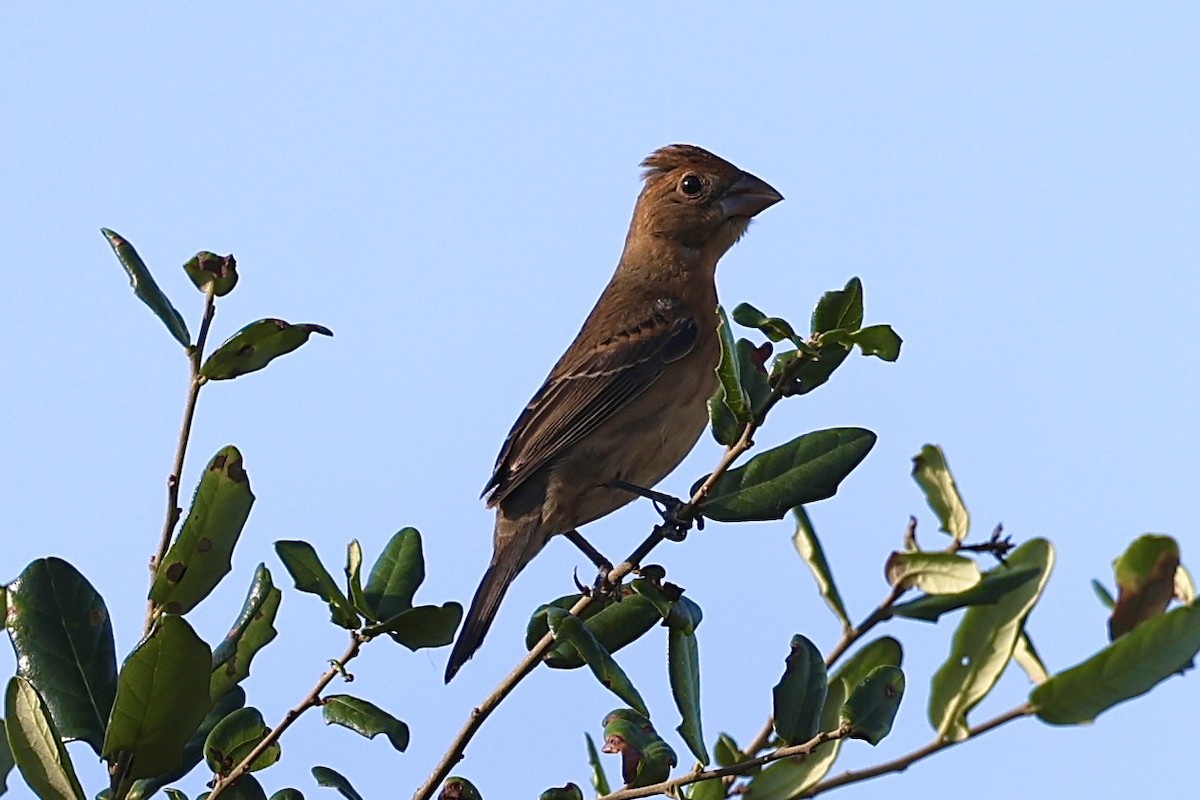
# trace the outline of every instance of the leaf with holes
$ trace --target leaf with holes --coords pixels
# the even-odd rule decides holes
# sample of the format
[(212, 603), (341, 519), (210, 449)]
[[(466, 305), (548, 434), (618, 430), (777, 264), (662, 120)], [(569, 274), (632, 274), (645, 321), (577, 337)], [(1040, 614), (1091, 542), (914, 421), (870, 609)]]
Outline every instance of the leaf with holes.
[(841, 721), (851, 726), (850, 738), (865, 740), (873, 746), (888, 735), (904, 694), (905, 678), (901, 668), (892, 666), (880, 666), (871, 671), (859, 684), (852, 689), (841, 711)]

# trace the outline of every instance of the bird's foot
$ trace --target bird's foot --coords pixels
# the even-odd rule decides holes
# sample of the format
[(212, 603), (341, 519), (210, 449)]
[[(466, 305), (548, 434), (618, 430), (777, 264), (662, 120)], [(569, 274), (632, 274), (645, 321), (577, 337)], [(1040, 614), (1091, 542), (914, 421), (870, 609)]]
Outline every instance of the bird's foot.
[(696, 514), (691, 505), (671, 495), (642, 487), (620, 480), (614, 480), (609, 484), (614, 488), (621, 489), (651, 500), (656, 510), (663, 519), (663, 523), (655, 527), (655, 531), (670, 541), (683, 541), (694, 523), (698, 529), (703, 530), (703, 518)]

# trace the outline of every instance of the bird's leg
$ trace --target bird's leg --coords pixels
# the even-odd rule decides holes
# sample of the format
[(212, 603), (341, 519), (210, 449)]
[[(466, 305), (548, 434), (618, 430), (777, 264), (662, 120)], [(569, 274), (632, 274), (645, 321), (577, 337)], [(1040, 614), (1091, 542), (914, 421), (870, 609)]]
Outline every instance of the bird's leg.
[[(575, 529), (564, 532), (563, 536), (579, 548), (599, 570), (599, 574), (591, 590), (593, 598), (600, 599), (611, 595), (616, 587), (612, 586), (608, 580), (608, 574), (613, 570), (613, 564)], [(576, 578), (576, 583), (581, 592), (589, 591)]]
[(694, 522), (702, 529), (703, 521), (689, 508), (685, 502), (671, 495), (642, 487), (619, 479), (609, 482), (610, 486), (650, 499), (663, 520), (663, 524), (655, 528), (667, 539), (673, 541), (683, 541)]

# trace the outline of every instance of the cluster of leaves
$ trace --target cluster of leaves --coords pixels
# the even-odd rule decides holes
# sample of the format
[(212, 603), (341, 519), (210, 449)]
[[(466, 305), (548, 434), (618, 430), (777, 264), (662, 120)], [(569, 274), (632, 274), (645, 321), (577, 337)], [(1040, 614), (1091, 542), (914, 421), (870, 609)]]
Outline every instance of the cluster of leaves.
[[(112, 624), (103, 598), (74, 566), (58, 558), (37, 559), (3, 590), (7, 630), (17, 656), (17, 674), (8, 681), (0, 753), (0, 783), (15, 764), (31, 790), (41, 797), (83, 800), (86, 796), (64, 745), (70, 741), (85, 741), (107, 765), (111, 783), (102, 794), (112, 800), (145, 798), (176, 781), (204, 762), (216, 781), (238, 770), (247, 773), (267, 768), (281, 757), (277, 737), (241, 688), (256, 654), (276, 636), (274, 624), (282, 596), (265, 564), (258, 565), (243, 605), (226, 637), (214, 649), (197, 634), (186, 618), (231, 571), (231, 557), (255, 501), (241, 453), (231, 444), (216, 453), (205, 468), (181, 528), (169, 539), (182, 511), (171, 509), (153, 569), (144, 636), (118, 667)], [(327, 598), (339, 624), (353, 631), (351, 656), (360, 645), (384, 633), (413, 650), (449, 643), (462, 615), (458, 604), (413, 607), (413, 595), (425, 577), (419, 532), (408, 527), (391, 539), (363, 587), (360, 580), (361, 549), (352, 542), (346, 571), (350, 601), (339, 591), (305, 542), (278, 542), (277, 551), (299, 587)], [(264, 368), (274, 359), (302, 346), (312, 333), (332, 335), (324, 326), (265, 319), (247, 325), (204, 359), (204, 347), (215, 299), (232, 291), (239, 279), (234, 257), (201, 252), (184, 265), (184, 271), (205, 297), (205, 310), (195, 342), (183, 318), (158, 285), (131, 244), (115, 232), (103, 230), (137, 294), (185, 349), (192, 371), (186, 419), (190, 420), (200, 387), (209, 381), (232, 379)], [(371, 737), (383, 732), (398, 751), (407, 748), (409, 733), (405, 724), (367, 701), (345, 694), (314, 698), (327, 720)], [(255, 778), (247, 774), (221, 788), (238, 797), (266, 797)], [(173, 506), (187, 443), (186, 424), (170, 485)], [(340, 786), (331, 771), (319, 767), (318, 781)], [(299, 797), (297, 790), (285, 790), (278, 797)]]

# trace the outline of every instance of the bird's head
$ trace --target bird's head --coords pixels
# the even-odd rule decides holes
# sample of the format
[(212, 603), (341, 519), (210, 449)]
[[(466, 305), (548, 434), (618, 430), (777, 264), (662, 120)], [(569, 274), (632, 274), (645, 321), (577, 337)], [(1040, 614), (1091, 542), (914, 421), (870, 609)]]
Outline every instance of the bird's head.
[(668, 240), (676, 245), (699, 251), (704, 260), (714, 264), (745, 232), (754, 216), (783, 199), (781, 194), (764, 181), (703, 149), (692, 145), (676, 144), (658, 149), (644, 160), (644, 187), (639, 197), (630, 234)]

